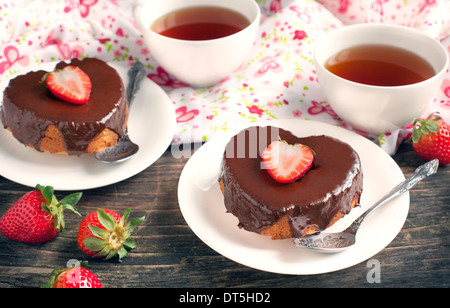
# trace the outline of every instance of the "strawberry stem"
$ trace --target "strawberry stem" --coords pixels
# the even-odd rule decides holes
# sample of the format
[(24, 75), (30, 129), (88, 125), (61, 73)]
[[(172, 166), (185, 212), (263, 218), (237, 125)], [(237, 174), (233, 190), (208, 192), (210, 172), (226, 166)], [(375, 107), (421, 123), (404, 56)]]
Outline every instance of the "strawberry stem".
[(440, 116), (434, 117), (435, 113), (431, 113), (426, 119), (416, 119), (413, 124), (413, 133), (411, 139), (413, 143), (417, 143), (423, 135), (428, 135), (431, 131), (431, 133), (435, 133), (439, 130), (439, 126), (437, 123), (441, 118)]
[(88, 226), (94, 237), (87, 238), (82, 242), (88, 250), (98, 253), (93, 257), (103, 257), (105, 260), (110, 259), (116, 255), (119, 255), (119, 262), (128, 255), (127, 249), (134, 249), (136, 246), (134, 239), (130, 237), (135, 228), (145, 220), (145, 216), (133, 219), (127, 223), (131, 210), (128, 208), (123, 215), (118, 224), (115, 218), (100, 208), (97, 212), (97, 216), (100, 223), (103, 228), (91, 225)]
[(54, 216), (55, 224), (55, 229), (61, 232), (65, 232), (64, 210), (69, 210), (80, 216), (82, 215), (76, 210), (75, 206), (82, 197), (82, 193), (75, 193), (65, 197), (59, 202), (54, 195), (54, 190), (52, 186), (44, 186), (37, 184), (35, 188), (40, 191), (47, 203), (42, 202), (42, 210), (48, 212)]

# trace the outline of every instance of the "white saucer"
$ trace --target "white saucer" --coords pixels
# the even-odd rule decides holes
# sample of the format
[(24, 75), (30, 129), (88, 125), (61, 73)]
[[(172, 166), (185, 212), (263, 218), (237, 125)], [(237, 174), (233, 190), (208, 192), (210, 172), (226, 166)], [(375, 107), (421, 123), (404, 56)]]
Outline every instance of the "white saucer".
[[(327, 254), (294, 246), (291, 239), (275, 240), (237, 228), (238, 220), (233, 215), (226, 212), (221, 191), (217, 182), (208, 190), (204, 189), (205, 180), (198, 178), (203, 175), (207, 178), (218, 174), (225, 145), (232, 134), (226, 136), (214, 138), (197, 150), (187, 163), (180, 177), (178, 191), (179, 204), (184, 218), (194, 233), (206, 244), (220, 254), (241, 264), (260, 270), (283, 274), (317, 274), (340, 270), (357, 264), (372, 257), (387, 246), (396, 236), (403, 226), (409, 210), (409, 193), (405, 193), (380, 207), (365, 221), (358, 233), (356, 244), (347, 250), (337, 254)], [(392, 158), (376, 145), (367, 139), (345, 129), (313, 121), (297, 120), (284, 120), (276, 126), (289, 130), (299, 137), (324, 134), (335, 137), (351, 145), (360, 156), (364, 176), (363, 193), (361, 199), (361, 207), (357, 208), (329, 228), (330, 232), (344, 230), (355, 219), (386, 193), (405, 178), (401, 170)]]

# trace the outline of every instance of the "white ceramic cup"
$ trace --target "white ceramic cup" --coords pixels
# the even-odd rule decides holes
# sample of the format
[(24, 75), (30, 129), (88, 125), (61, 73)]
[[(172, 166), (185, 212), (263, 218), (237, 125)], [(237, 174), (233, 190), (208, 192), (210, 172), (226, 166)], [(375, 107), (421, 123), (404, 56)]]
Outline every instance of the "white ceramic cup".
[[(135, 21), (143, 34), (146, 45), (154, 59), (169, 73), (181, 81), (195, 87), (206, 87), (214, 85), (235, 71), (245, 60), (253, 46), (260, 22), (260, 9), (255, 0), (140, 0), (133, 8)], [(150, 29), (155, 20), (170, 12), (179, 9), (194, 6), (217, 6), (235, 10), (248, 18), (250, 25), (242, 30), (232, 35), (216, 39), (199, 41), (193, 41), (170, 38), (159, 34)]]
[[(444, 47), (436, 40), (422, 32), (411, 28), (396, 25), (368, 23), (370, 24), (358, 24), (344, 27), (330, 33), (318, 42), (315, 49), (315, 62), (320, 86), (329, 104), (340, 118), (355, 128), (369, 133), (378, 135), (396, 130), (409, 124), (423, 113), (433, 100), (441, 84), (449, 62), (448, 54)], [(342, 78), (328, 71), (324, 66), (326, 62), (331, 56), (344, 49), (361, 44), (383, 44), (403, 48), (413, 52), (425, 59), (431, 64), (436, 73), (433, 77), (418, 83), (401, 86), (374, 86), (353, 82)]]

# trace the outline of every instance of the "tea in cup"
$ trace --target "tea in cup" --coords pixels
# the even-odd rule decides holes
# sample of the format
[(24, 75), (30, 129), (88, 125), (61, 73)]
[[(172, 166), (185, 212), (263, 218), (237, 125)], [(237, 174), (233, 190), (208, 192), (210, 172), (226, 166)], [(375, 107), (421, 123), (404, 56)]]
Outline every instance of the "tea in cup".
[(315, 59), (319, 83), (327, 101), (339, 117), (357, 129), (377, 135), (392, 131), (407, 125), (422, 114), (433, 100), (442, 82), (449, 63), (448, 54), (444, 47), (437, 41), (424, 33), (414, 29), (397, 25), (383, 24), (359, 24), (349, 26), (336, 30), (325, 37), (316, 45), (315, 54)]
[(143, 33), (145, 42), (152, 56), (167, 72), (183, 82), (195, 87), (206, 87), (214, 85), (235, 71), (245, 60), (254, 44), (260, 21), (260, 10), (258, 4), (253, 0), (175, 0), (153, 1), (139, 1), (134, 8), (134, 15), (138, 26)]

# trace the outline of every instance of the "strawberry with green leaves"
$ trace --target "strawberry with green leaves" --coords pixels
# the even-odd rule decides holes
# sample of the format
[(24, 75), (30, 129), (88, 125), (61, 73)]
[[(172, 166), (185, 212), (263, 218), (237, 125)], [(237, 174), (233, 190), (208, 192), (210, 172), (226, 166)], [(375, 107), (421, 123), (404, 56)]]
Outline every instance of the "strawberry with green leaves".
[(53, 270), (47, 283), (41, 286), (44, 288), (102, 288), (102, 285), (98, 278), (92, 272), (85, 268), (87, 261), (78, 262), (73, 266), (61, 270), (57, 269)]
[(132, 249), (136, 247), (134, 239), (130, 237), (132, 232), (145, 220), (145, 216), (133, 219), (128, 221), (131, 210), (127, 209), (123, 216), (114, 211), (107, 209), (100, 209), (95, 212), (93, 212), (86, 216), (80, 224), (79, 231), (77, 237), (77, 242), (80, 248), (90, 257), (108, 259), (118, 255), (120, 261), (128, 255), (127, 249)]
[(430, 161), (428, 160), (438, 159), (441, 165), (450, 164), (450, 125), (444, 121), (441, 117), (431, 114), (425, 119), (419, 119), (414, 122), (412, 139), (415, 152), (425, 160)]
[(67, 196), (59, 202), (54, 195), (54, 187), (37, 185), (35, 190), (24, 195), (15, 202), (0, 219), (0, 232), (9, 239), (26, 243), (43, 243), (51, 240), (56, 237), (59, 233), (65, 231), (64, 210), (69, 210), (80, 215), (74, 207), (78, 202), (83, 194), (77, 193)]

